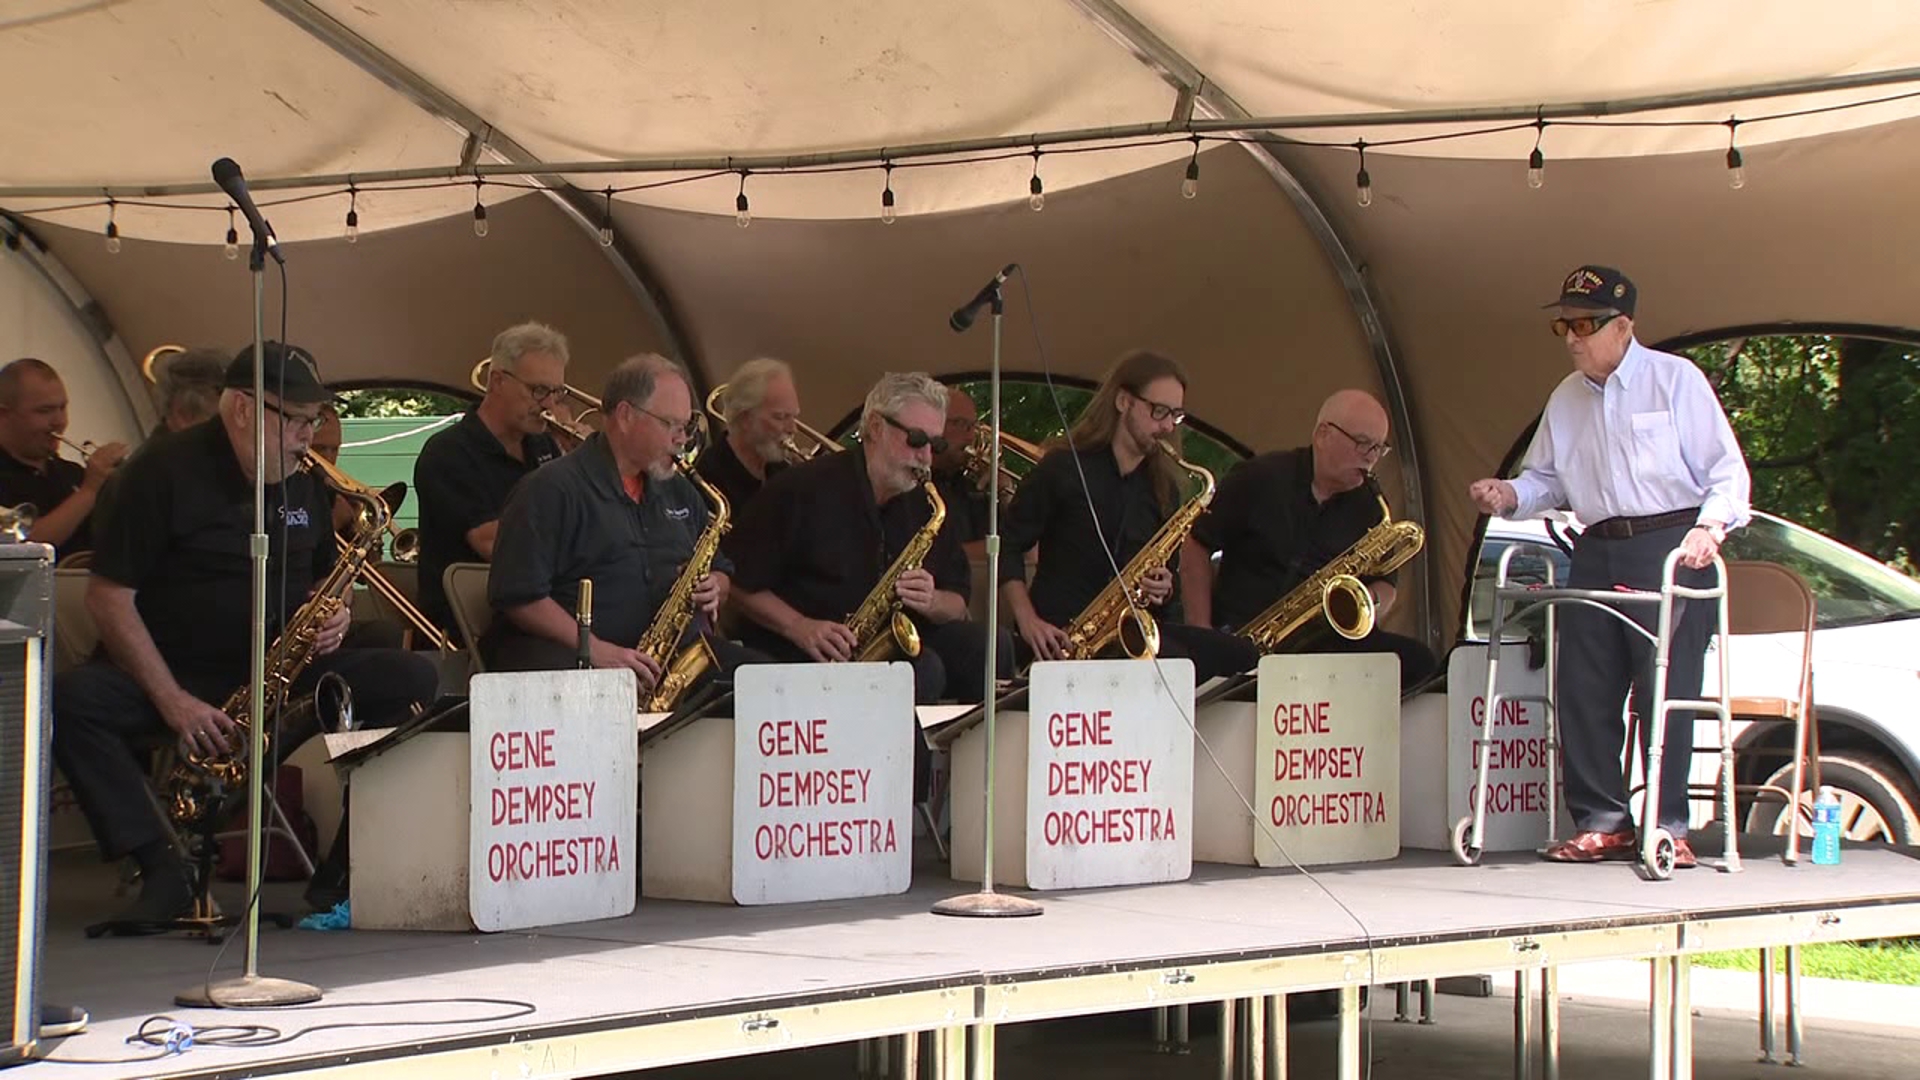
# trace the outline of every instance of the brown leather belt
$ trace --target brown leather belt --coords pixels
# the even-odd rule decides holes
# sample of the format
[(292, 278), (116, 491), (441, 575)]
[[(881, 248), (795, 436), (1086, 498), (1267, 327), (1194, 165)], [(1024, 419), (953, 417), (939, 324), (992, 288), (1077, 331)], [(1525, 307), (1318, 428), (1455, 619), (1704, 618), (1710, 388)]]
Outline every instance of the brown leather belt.
[(1606, 519), (1588, 527), (1585, 533), (1611, 539), (1623, 539), (1650, 532), (1697, 523), (1700, 507), (1694, 508), (1638, 517), (1617, 517)]

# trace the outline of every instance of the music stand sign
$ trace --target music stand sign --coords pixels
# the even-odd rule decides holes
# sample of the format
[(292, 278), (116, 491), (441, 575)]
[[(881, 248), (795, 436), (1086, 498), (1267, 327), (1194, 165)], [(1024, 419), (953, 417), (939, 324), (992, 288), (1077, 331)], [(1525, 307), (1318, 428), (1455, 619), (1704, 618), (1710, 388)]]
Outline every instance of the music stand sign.
[(633, 912), (636, 903), (637, 683), (625, 669), (476, 674), (471, 681), (469, 904), (475, 927), (495, 931), (619, 917)]
[[(1473, 740), (1491, 734), (1488, 797), (1483, 846), (1486, 851), (1524, 851), (1542, 847), (1546, 838), (1548, 785), (1553, 782), (1547, 743), (1545, 706), (1538, 701), (1519, 701), (1506, 696), (1489, 726), (1485, 700), (1488, 651), (1484, 647), (1457, 648), (1450, 658), (1448, 678), (1448, 810), (1445, 820), (1450, 823), (1472, 813), (1478, 798)], [(1545, 694), (1546, 671), (1529, 667), (1526, 644), (1502, 644), (1500, 694), (1539, 697)], [(1569, 836), (1570, 823), (1562, 803), (1559, 836)]]
[(732, 845), (732, 898), (744, 906), (902, 893), (911, 885), (913, 740), (920, 737), (913, 707), (913, 670), (906, 662), (885, 663), (744, 665), (735, 675), (734, 791)]
[(1187, 879), (1192, 868), (1193, 735), (1194, 669), (1190, 659), (1165, 659), (1149, 662), (1134, 660), (1047, 661), (1034, 664), (1030, 670), (1026, 844), (1026, 880), (1034, 889), (1066, 889)]
[(1400, 727), (1398, 658), (1391, 654), (1287, 654), (1263, 656), (1258, 667), (1253, 804), (1265, 827), (1254, 831), (1255, 862), (1266, 867), (1291, 865), (1287, 856), (1305, 866), (1396, 858), (1400, 847)]

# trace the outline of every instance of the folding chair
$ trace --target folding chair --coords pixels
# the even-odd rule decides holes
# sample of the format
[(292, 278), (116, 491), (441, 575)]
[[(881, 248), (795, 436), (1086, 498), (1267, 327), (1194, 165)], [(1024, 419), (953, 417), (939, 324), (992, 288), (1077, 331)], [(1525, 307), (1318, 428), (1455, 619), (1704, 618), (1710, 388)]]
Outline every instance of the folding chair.
[[(1769, 781), (1735, 785), (1735, 795), (1750, 797), (1752, 803), (1780, 801), (1791, 820), (1783, 862), (1797, 863), (1800, 838), (1799, 820), (1803, 817), (1811, 824), (1811, 808), (1802, 804), (1803, 795), (1818, 787), (1818, 730), (1812, 719), (1812, 644), (1815, 625), (1815, 600), (1805, 582), (1793, 571), (1774, 563), (1739, 561), (1729, 563), (1729, 626), (1734, 635), (1796, 634), (1797, 660), (1792, 669), (1795, 677), (1785, 696), (1756, 696), (1743, 693), (1739, 685), (1727, 688), (1735, 719), (1792, 724), (1792, 760), (1787, 786)], [(1719, 747), (1696, 747), (1696, 752), (1719, 752)], [(1765, 689), (1783, 690), (1777, 682)], [(1727, 822), (1727, 828), (1739, 827), (1739, 822)]]
[(475, 562), (451, 563), (443, 572), (443, 586), (454, 619), (468, 646), (472, 670), (477, 673), (485, 670), (478, 642), (490, 625), (494, 615), (487, 598), (490, 564)]
[(54, 667), (56, 673), (64, 672), (87, 661), (97, 649), (99, 633), (85, 605), (85, 595), (90, 575), (87, 569), (59, 567), (54, 572), (55, 621), (54, 626)]

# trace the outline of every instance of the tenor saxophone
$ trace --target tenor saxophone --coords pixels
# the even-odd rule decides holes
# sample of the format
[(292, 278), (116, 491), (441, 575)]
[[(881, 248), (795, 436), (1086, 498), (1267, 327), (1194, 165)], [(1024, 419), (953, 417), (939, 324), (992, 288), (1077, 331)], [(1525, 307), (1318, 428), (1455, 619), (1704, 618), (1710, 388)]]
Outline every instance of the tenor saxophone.
[(918, 629), (902, 608), (896, 589), (898, 579), (906, 572), (921, 566), (944, 522), (947, 506), (934, 485), (921, 472), (922, 488), (930, 503), (931, 511), (927, 523), (917, 531), (862, 602), (844, 623), (854, 633), (857, 644), (852, 658), (857, 661), (882, 661), (898, 654), (911, 658), (919, 655), (921, 644)]
[(698, 488), (710, 505), (709, 523), (695, 542), (693, 552), (659, 611), (634, 648), (667, 663), (659, 681), (641, 701), (641, 712), (670, 712), (694, 681), (709, 668), (717, 667), (717, 657), (703, 634), (682, 648), (680, 643), (697, 609), (691, 593), (709, 572), (723, 536), (730, 527), (730, 506), (725, 496), (682, 459), (675, 459), (676, 467)]
[(1390, 574), (1418, 553), (1424, 542), (1424, 530), (1415, 522), (1394, 520), (1383, 496), (1370, 478), (1368, 482), (1382, 510), (1382, 519), (1351, 547), (1324, 566), (1239, 629), (1239, 635), (1253, 642), (1265, 654), (1298, 645), (1288, 640), (1319, 617), (1339, 636), (1356, 641), (1372, 632), (1376, 616), (1373, 598), (1360, 577)]
[[(285, 625), (265, 656), (263, 715), (271, 715), (285, 703), (291, 688), (311, 662), (321, 628), (348, 603), (354, 582), (367, 563), (382, 546), (392, 512), (384, 494), (358, 485), (335, 488), (339, 495), (364, 507), (347, 542), (339, 551), (331, 571)], [(247, 782), (248, 752), (244, 742), (241, 746), (213, 754), (188, 753), (176, 763), (167, 780), (168, 804), (173, 821), (187, 832), (197, 831), (233, 797), (241, 793)], [(245, 683), (227, 698), (221, 709), (243, 734), (250, 734), (251, 686)], [(309, 450), (301, 461), (309, 475), (323, 479), (328, 473), (315, 463), (321, 460)], [(327, 527), (323, 520), (314, 527)]]
[(1202, 512), (1211, 503), (1216, 485), (1212, 472), (1183, 458), (1170, 442), (1162, 440), (1155, 445), (1184, 469), (1198, 478), (1201, 486), (1127, 563), (1118, 577), (1109, 582), (1095, 598), (1064, 630), (1068, 638), (1067, 659), (1094, 659), (1117, 640), (1127, 656), (1137, 659), (1157, 657), (1160, 641), (1159, 625), (1145, 609), (1140, 585), (1150, 571), (1167, 565)]

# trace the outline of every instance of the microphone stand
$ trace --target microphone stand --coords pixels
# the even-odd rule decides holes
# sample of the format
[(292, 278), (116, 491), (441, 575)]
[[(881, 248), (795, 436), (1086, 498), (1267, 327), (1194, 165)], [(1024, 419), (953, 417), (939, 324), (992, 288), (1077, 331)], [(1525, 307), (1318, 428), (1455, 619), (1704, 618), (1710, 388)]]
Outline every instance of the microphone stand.
[(199, 984), (175, 995), (176, 1004), (191, 1007), (248, 1008), (305, 1004), (322, 998), (318, 987), (296, 981), (262, 976), (257, 973), (262, 869), (263, 785), (266, 628), (269, 542), (266, 532), (265, 466), (264, 305), (266, 234), (256, 230), (249, 258), (253, 289), (253, 371), (254, 526), (250, 541), (252, 580), (248, 737), (248, 862), (243, 975), (236, 978)]
[(990, 285), (992, 325), (989, 410), (991, 429), (988, 508), (989, 526), (985, 540), (989, 590), (986, 609), (988, 643), (983, 697), (985, 734), (983, 871), (980, 891), (940, 900), (930, 909), (936, 914), (963, 917), (1000, 918), (1042, 915), (1042, 905), (1024, 898), (994, 891), (996, 751), (996, 711), (998, 656), (998, 582), (1000, 547), (998, 491), (1001, 447), (1001, 344), (1004, 304), (1000, 281)]

